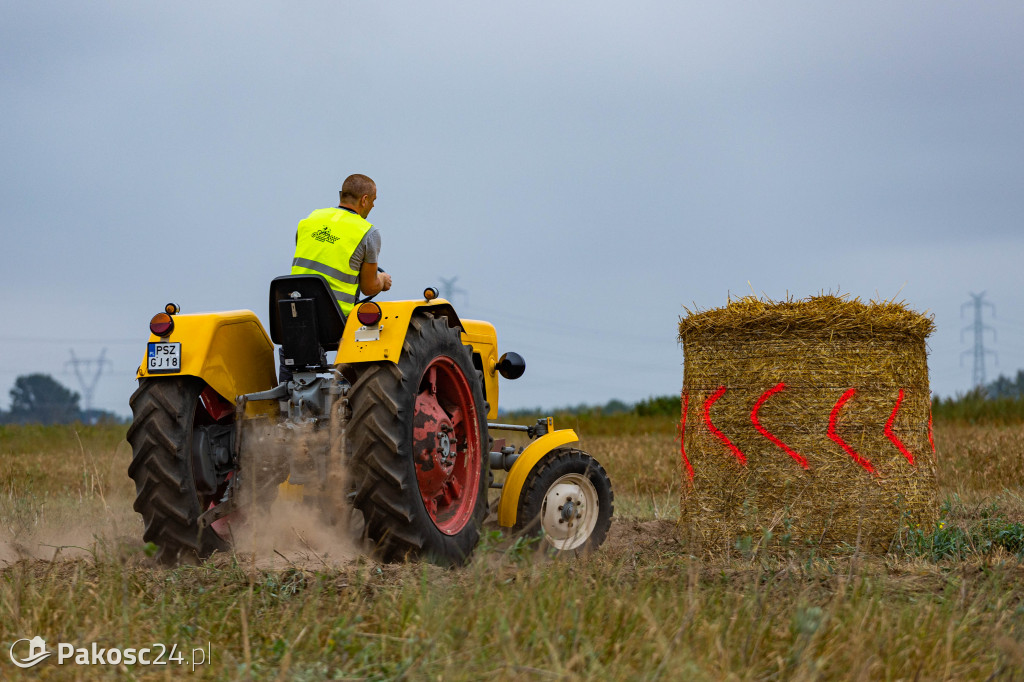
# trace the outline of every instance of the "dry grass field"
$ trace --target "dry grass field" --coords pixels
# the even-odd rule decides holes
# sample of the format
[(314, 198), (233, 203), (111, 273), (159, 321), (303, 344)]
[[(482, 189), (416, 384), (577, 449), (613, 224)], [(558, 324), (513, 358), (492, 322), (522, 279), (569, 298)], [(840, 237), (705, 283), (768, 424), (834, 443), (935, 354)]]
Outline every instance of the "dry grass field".
[[(201, 565), (162, 570), (151, 564), (131, 502), (134, 490), (125, 472), (130, 457), (122, 427), (0, 427), (0, 679), (263, 679), (814, 680), (1011, 680), (1024, 678), (1024, 426), (935, 425), (944, 516), (937, 528), (907, 529), (885, 555), (868, 555), (853, 547), (828, 554), (812, 546), (790, 547), (778, 537), (737, 538), (731, 556), (694, 556), (675, 531), (680, 475), (673, 423), (651, 419), (617, 424), (577, 423), (585, 447), (606, 466), (615, 487), (616, 517), (610, 537), (596, 556), (555, 561), (491, 528), (469, 566), (451, 571), (424, 564), (383, 565), (352, 549), (341, 553), (294, 517), (287, 523), (296, 541), (288, 551), (223, 555)], [(196, 648), (210, 655), (193, 669), (166, 655), (167, 665), (57, 662), (57, 653), (26, 672), (14, 667), (7, 653), (17, 640), (38, 635), (54, 650), (58, 641), (106, 650), (176, 645), (187, 664)]]

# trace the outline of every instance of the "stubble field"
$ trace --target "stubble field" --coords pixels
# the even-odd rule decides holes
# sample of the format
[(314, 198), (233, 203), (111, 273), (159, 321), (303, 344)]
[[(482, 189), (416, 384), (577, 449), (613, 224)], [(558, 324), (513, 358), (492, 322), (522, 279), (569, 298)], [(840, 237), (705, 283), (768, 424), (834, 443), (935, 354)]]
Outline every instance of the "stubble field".
[[(810, 546), (759, 551), (760, 538), (741, 539), (729, 557), (694, 556), (675, 533), (679, 489), (678, 442), (668, 419), (577, 423), (585, 448), (604, 464), (615, 486), (615, 519), (608, 542), (590, 559), (552, 560), (490, 528), (468, 567), (447, 570), (424, 564), (383, 565), (366, 555), (352, 541), (333, 542), (295, 512), (281, 515), (273, 542), (254, 551), (218, 556), (199, 567), (155, 568), (141, 540), (141, 522), (130, 506), (135, 491), (125, 472), (130, 456), (122, 427), (0, 427), (0, 679), (430, 679), (945, 680), (1024, 679), (1024, 426), (970, 426), (939, 422), (935, 427), (944, 515), (940, 527), (907, 532), (884, 557), (850, 551), (825, 554)], [(185, 664), (164, 656), (169, 665), (58, 664), (56, 655), (25, 672), (12, 665), (8, 653), (14, 641), (39, 635), (54, 649), (59, 641), (105, 650), (175, 645)], [(209, 658), (191, 670), (192, 649), (202, 649)]]

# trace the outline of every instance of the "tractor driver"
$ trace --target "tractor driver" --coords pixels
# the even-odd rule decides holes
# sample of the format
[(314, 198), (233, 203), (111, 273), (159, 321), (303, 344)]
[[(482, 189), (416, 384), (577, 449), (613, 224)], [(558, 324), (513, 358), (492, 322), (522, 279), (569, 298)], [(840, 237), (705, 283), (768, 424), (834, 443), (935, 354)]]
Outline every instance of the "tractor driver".
[[(332, 290), (343, 315), (347, 318), (360, 294), (371, 297), (392, 287), (392, 277), (378, 268), (377, 264), (381, 243), (380, 231), (366, 220), (374, 205), (377, 194), (375, 182), (366, 175), (354, 174), (346, 178), (339, 193), (339, 207), (315, 210), (297, 226), (295, 251), (290, 274), (319, 274), (325, 278)], [(290, 379), (290, 371), (286, 372), (282, 361), (281, 382)]]
[(367, 175), (355, 174), (346, 178), (339, 193), (340, 197), (338, 208), (317, 209), (297, 225), (296, 245), (291, 274), (320, 274), (326, 279), (333, 291), (342, 313), (346, 318), (360, 294), (370, 296), (391, 289), (391, 276), (377, 268), (381, 240), (379, 230), (366, 220), (374, 205), (377, 193), (375, 183)]

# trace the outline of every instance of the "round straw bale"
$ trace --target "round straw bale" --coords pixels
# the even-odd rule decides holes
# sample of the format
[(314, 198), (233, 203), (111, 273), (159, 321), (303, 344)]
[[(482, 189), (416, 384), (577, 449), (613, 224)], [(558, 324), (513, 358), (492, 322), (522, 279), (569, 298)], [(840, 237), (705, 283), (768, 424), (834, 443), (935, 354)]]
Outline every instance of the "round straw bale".
[(802, 300), (771, 301), (750, 297), (730, 301), (724, 308), (693, 312), (680, 319), (679, 338), (684, 350), (681, 435), (682, 475), (681, 522), (706, 550), (731, 549), (741, 538), (829, 548), (848, 546), (885, 552), (901, 529), (930, 526), (937, 516), (937, 496), (925, 338), (934, 328), (933, 320), (892, 301), (867, 303), (834, 295), (821, 295)]

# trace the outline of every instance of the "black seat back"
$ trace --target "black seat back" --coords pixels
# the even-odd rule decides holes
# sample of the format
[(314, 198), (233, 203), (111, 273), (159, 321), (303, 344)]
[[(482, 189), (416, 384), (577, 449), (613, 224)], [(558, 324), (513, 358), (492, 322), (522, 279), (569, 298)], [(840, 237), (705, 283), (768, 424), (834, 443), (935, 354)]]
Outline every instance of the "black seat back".
[(289, 369), (295, 371), (327, 369), (324, 352), (337, 350), (343, 332), (345, 321), (338, 306), (333, 292), (325, 279), (319, 275), (288, 275), (275, 278), (270, 285), (270, 307), (269, 311), (271, 340), (282, 346), (282, 356)]

